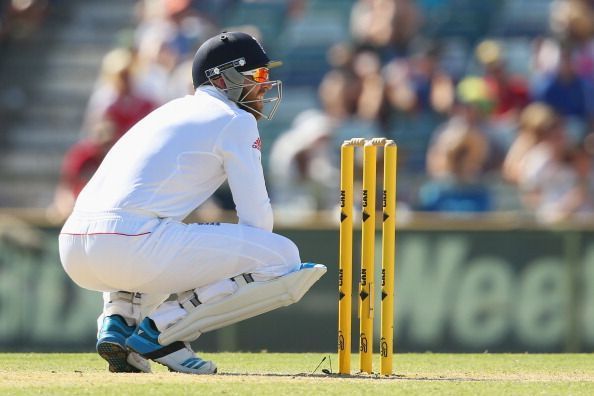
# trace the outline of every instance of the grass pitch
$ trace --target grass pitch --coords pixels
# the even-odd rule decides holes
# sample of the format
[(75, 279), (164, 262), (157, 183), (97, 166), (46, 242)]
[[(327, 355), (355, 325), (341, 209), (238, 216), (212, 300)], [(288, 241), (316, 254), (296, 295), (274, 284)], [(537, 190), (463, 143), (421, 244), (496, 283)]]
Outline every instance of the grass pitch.
[[(594, 356), (583, 354), (395, 354), (394, 361), (396, 375), (388, 378), (377, 375), (361, 375), (341, 376), (335, 375), (337, 361), (336, 354), (305, 353), (301, 354), (251, 353), (232, 353), (202, 354), (204, 358), (214, 360), (219, 368), (219, 375), (197, 376), (169, 372), (162, 366), (153, 364), (153, 374), (114, 374), (107, 372), (107, 364), (96, 354), (10, 354), (0, 354), (0, 394), (5, 395), (182, 395), (186, 394), (269, 395), (392, 395), (397, 394), (442, 395), (491, 395), (513, 394), (566, 395), (594, 395)], [(357, 355), (352, 355), (353, 370), (358, 365)], [(374, 367), (379, 367), (379, 359), (375, 358)]]

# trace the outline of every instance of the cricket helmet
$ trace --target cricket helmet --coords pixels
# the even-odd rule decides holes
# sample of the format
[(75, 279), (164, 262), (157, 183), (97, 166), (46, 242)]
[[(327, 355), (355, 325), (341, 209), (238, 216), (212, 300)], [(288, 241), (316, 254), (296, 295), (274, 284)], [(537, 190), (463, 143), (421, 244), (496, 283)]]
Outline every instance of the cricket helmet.
[[(271, 119), (276, 111), (282, 97), (282, 82), (278, 80), (268, 80), (268, 69), (282, 65), (281, 61), (271, 61), (260, 43), (251, 35), (241, 32), (224, 32), (205, 41), (198, 49), (194, 57), (192, 68), (192, 75), (194, 88), (209, 83), (225, 93), (228, 98), (243, 107), (247, 107), (263, 116), (267, 119)], [(253, 89), (260, 85), (265, 85), (271, 91), (276, 91), (276, 95), (265, 97), (260, 101), (264, 103), (272, 103), (273, 107), (268, 114), (264, 114), (254, 109), (249, 105), (256, 100), (249, 101), (245, 99), (246, 93), (244, 86)], [(224, 88), (220, 88), (212, 82), (221, 77), (224, 82)], [(247, 80), (246, 76), (253, 77)]]

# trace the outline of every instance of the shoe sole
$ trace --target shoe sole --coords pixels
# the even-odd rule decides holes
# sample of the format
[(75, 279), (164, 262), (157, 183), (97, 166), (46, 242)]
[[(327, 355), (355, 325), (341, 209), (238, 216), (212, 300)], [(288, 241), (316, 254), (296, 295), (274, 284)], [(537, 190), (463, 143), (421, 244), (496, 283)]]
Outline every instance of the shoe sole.
[(97, 352), (102, 358), (108, 362), (110, 372), (119, 373), (139, 373), (142, 371), (127, 362), (128, 353), (127, 349), (123, 348), (121, 345), (109, 342), (102, 342), (97, 347)]
[[(149, 359), (158, 364), (167, 368), (169, 372), (180, 373), (184, 374), (197, 375), (207, 375), (216, 374), (218, 370), (218, 368), (214, 368), (216, 369), (211, 373), (189, 373), (180, 371), (172, 368), (166, 364), (162, 363), (155, 359), (149, 358)], [(136, 351), (132, 346), (128, 345), (129, 350), (137, 353), (141, 356), (146, 357), (142, 355), (139, 351)]]
[(201, 374), (193, 373), (189, 373), (176, 370), (162, 363), (158, 362), (155, 362), (167, 368), (169, 372), (185, 374), (196, 375), (208, 375), (217, 374), (218, 368), (214, 368), (216, 369), (211, 373), (199, 373)]

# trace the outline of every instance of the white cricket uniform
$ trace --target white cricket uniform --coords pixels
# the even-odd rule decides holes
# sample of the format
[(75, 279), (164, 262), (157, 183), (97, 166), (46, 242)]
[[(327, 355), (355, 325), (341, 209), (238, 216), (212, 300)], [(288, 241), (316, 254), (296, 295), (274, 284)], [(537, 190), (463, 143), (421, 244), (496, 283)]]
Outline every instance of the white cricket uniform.
[[(105, 292), (118, 291), (163, 294), (176, 293), (196, 289), (206, 299), (231, 293), (234, 286), (228, 279), (243, 273), (251, 273), (255, 280), (280, 276), (300, 268), (299, 250), (291, 240), (272, 232), (273, 215), (264, 180), (261, 162), (260, 139), (255, 118), (213, 87), (207, 86), (198, 89), (195, 94), (174, 100), (157, 109), (138, 123), (115, 144), (77, 199), (73, 212), (64, 225), (59, 238), (60, 259), (67, 274), (81, 287)], [(185, 224), (180, 221), (210, 197), (227, 178), (237, 210), (238, 224)]]

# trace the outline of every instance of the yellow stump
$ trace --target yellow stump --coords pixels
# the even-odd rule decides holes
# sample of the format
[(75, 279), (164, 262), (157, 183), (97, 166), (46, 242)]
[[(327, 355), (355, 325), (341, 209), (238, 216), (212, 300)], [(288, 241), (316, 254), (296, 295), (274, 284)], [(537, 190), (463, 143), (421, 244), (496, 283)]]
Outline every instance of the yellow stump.
[(352, 287), (352, 271), (353, 201), (354, 145), (349, 141), (345, 141), (341, 148), (340, 189), (340, 205), (341, 206), (339, 236), (340, 240), (339, 263), (339, 309), (338, 340), (339, 374), (350, 374), (351, 342)]
[(362, 199), (362, 242), (361, 269), (359, 291), (359, 303), (360, 337), (359, 343), (360, 351), (360, 372), (372, 373), (373, 341), (374, 295), (373, 289), (374, 277), (375, 214), (376, 186), (376, 147), (372, 140), (364, 144), (364, 155)]
[(391, 375), (393, 371), (393, 348), (394, 326), (394, 288), (395, 244), (396, 196), (397, 152), (397, 147), (393, 141), (388, 140), (384, 148), (384, 188), (382, 200), (383, 204), (382, 247), (382, 285), (381, 308), (380, 371), (382, 375)]

